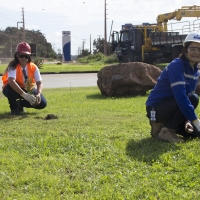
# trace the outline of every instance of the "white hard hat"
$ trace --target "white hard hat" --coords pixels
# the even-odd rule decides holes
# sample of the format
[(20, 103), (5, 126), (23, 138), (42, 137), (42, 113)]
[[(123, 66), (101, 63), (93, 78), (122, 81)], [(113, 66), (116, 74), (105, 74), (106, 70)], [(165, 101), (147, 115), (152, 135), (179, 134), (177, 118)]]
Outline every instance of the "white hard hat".
[(195, 42), (200, 43), (200, 34), (197, 32), (193, 32), (189, 34), (186, 36), (184, 43), (183, 41), (183, 46), (185, 46), (185, 43), (188, 42)]

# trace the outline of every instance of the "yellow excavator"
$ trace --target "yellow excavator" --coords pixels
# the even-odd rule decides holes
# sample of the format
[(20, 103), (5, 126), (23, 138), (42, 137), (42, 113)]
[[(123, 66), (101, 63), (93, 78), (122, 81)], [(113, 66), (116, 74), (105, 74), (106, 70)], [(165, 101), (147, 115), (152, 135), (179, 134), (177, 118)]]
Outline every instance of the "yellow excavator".
[[(194, 31), (196, 26), (199, 30), (200, 24), (196, 23), (184, 25), (181, 30), (182, 33), (180, 35), (180, 30), (175, 27), (176, 23), (173, 24), (173, 28), (171, 28), (169, 32), (168, 27), (168, 21), (174, 19), (177, 21), (179, 21), (184, 17), (200, 17), (200, 6), (193, 5), (195, 6), (183, 6), (182, 8), (170, 13), (161, 14), (157, 16), (157, 23), (154, 24), (144, 23), (141, 25), (126, 24), (122, 25), (122, 29), (118, 32), (113, 30), (112, 37), (112, 50), (114, 51), (117, 45), (120, 44), (123, 49), (123, 62), (136, 62), (134, 61), (142, 62), (151, 63), (160, 62), (169, 62), (175, 58), (181, 53), (182, 49), (182, 45), (184, 40), (186, 36), (189, 32)], [(187, 34), (183, 34), (184, 31)]]

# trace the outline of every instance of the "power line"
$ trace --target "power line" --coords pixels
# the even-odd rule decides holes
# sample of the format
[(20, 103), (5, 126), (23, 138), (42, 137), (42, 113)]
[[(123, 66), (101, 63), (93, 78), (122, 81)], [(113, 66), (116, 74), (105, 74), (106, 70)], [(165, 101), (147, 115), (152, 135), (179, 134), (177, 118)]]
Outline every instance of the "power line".
[(99, 38), (100, 40), (100, 37), (103, 35), (97, 35)]

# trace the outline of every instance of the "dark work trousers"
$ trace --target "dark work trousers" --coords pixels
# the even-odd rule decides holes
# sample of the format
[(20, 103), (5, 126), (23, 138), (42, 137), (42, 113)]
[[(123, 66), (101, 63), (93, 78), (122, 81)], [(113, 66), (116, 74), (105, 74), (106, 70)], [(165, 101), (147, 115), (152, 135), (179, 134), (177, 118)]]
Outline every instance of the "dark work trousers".
[[(196, 129), (194, 126), (194, 130), (192, 134), (188, 134), (185, 130), (185, 121), (187, 120), (180, 110), (176, 101), (174, 97), (170, 98), (169, 98), (161, 102), (157, 105), (153, 107), (147, 107), (146, 106), (147, 116), (149, 119), (151, 118), (150, 111), (154, 110), (155, 112), (156, 122), (158, 122), (163, 123), (165, 127), (176, 130), (177, 133), (184, 136), (185, 137), (196, 137), (200, 135), (200, 134)], [(189, 99), (194, 107), (195, 108), (197, 107), (199, 102), (199, 98), (197, 94), (191, 94), (187, 96), (189, 97)]]
[[(47, 103), (47, 102), (44, 96), (41, 93), (41, 101), (39, 105), (35, 106), (33, 106), (27, 101), (20, 96), (8, 83), (4, 88), (3, 90), (3, 94), (7, 97), (10, 107), (11, 110), (17, 110), (19, 105), (17, 101), (17, 100), (20, 101), (20, 106), (22, 107), (38, 109), (42, 109), (46, 107)], [(33, 91), (33, 94), (37, 95), (37, 91), (35, 88)], [(23, 89), (26, 93), (28, 91), (26, 91)]]
[(118, 58), (118, 62), (121, 63), (122, 61), (122, 56), (117, 56)]

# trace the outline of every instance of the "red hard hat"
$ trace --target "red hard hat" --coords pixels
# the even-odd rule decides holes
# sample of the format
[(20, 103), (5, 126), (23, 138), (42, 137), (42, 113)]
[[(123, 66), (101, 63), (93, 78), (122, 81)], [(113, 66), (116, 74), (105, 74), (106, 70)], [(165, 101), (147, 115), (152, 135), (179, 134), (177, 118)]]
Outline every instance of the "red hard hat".
[(18, 52), (26, 54), (31, 54), (31, 48), (29, 44), (25, 42), (22, 42), (18, 44), (16, 48), (16, 52)]

